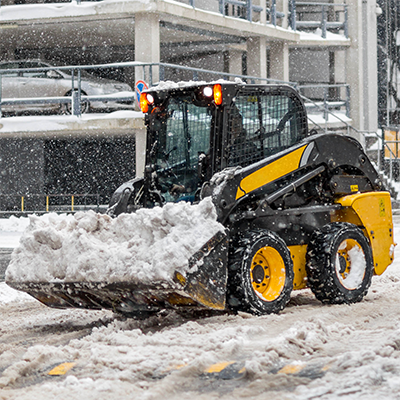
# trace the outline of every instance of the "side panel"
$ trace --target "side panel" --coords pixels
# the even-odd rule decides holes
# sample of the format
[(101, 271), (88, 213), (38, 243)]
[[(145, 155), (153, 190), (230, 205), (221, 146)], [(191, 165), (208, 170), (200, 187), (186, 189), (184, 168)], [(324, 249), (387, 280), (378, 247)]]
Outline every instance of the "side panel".
[(371, 244), (375, 268), (375, 273), (380, 276), (393, 261), (394, 249), (393, 230), (392, 213), (390, 195), (388, 192), (369, 192), (345, 196), (335, 201), (345, 208), (336, 212), (332, 216), (332, 222), (349, 222), (357, 225), (363, 228)]
[(263, 167), (259, 169), (242, 179), (235, 198), (238, 199), (246, 194), (288, 174), (299, 168), (299, 165), (304, 151), (307, 145), (305, 145), (291, 152)]

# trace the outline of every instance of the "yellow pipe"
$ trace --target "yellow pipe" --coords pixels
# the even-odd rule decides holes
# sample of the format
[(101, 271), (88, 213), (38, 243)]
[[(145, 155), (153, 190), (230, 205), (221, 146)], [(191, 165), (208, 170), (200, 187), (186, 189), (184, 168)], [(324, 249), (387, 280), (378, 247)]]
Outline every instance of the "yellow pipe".
[(74, 209), (74, 197), (72, 194), (71, 199), (71, 210), (73, 213)]
[(49, 196), (46, 196), (46, 212), (50, 211), (49, 210)]
[(24, 212), (24, 196), (21, 196), (21, 211)]

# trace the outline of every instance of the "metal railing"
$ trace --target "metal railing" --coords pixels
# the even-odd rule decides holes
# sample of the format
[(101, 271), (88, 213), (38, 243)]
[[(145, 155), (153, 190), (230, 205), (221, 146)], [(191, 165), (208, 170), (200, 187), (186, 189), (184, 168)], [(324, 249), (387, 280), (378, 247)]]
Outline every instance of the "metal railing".
[(322, 38), (327, 38), (327, 31), (331, 30), (336, 31), (342, 30), (346, 38), (348, 38), (348, 4), (332, 3), (297, 2), (294, 0), (290, 0), (289, 26), (295, 31), (298, 29), (313, 30), (320, 28)]
[[(222, 15), (226, 16), (230, 16), (242, 18), (247, 20), (253, 23), (253, 12), (260, 13), (263, 11), (263, 7), (258, 5), (254, 5), (252, 0), (246, 0), (242, 1), (238, 0), (219, 0), (219, 11)], [(195, 7), (194, 4), (195, 0), (190, 0), (192, 6)], [(232, 6), (231, 8), (228, 6)]]
[[(61, 104), (68, 103), (72, 104), (72, 114), (76, 116), (81, 116), (81, 110), (80, 103), (87, 101), (135, 101), (136, 97), (135, 93), (127, 95), (120, 95), (117, 93), (112, 95), (92, 96), (82, 95), (81, 82), (81, 71), (86, 70), (92, 70), (106, 68), (122, 68), (133, 67), (152, 87), (156, 82), (168, 80), (177, 81), (187, 80), (200, 81), (200, 80), (209, 81), (220, 79), (231, 80), (240, 79), (244, 82), (249, 83), (267, 83), (287, 84), (296, 88), (302, 93), (308, 90), (317, 90), (324, 93), (322, 102), (325, 110), (329, 109), (338, 108), (344, 105), (346, 108), (346, 115), (349, 116), (349, 110), (350, 92), (349, 85), (344, 84), (334, 85), (323, 84), (299, 85), (295, 82), (291, 82), (245, 75), (235, 74), (165, 63), (122, 62), (123, 63), (115, 63), (92, 65), (35, 68), (0, 70), (0, 119), (2, 115), (2, 107), (7, 105), (36, 104)], [(71, 72), (71, 96), (58, 97), (24, 98), (3, 99), (1, 91), (1, 82), (3, 74), (31, 72), (48, 72), (46, 71), (59, 70)], [(339, 90), (342, 88), (346, 88), (346, 95), (344, 100), (338, 100), (334, 97), (330, 96), (331, 90)]]
[[(338, 110), (344, 107), (346, 116), (350, 117), (350, 84), (327, 84), (323, 83), (321, 84), (299, 84), (297, 87), (301, 95), (312, 98), (315, 100), (308, 107), (309, 110), (321, 110), (321, 106), (324, 113), (324, 118), (328, 120), (327, 111), (334, 109)], [(314, 94), (311, 97), (310, 94)], [(315, 99), (320, 99), (319, 101)]]
[(268, 7), (266, 8), (266, 12), (269, 17), (269, 21), (272, 25), (277, 26), (277, 19), (282, 19), (286, 16), (285, 15), (283, 12), (277, 11), (276, 0), (271, 0), (270, 3), (270, 7)]
[[(136, 97), (134, 92), (122, 95), (117, 93), (113, 94), (95, 95), (83, 95), (81, 85), (81, 71), (85, 70), (105, 68), (115, 66), (123, 66), (126, 64), (133, 66), (142, 65), (142, 63), (131, 62), (131, 63), (104, 64), (93, 66), (94, 65), (50, 67), (15, 69), (0, 69), (0, 119), (2, 115), (2, 107), (7, 105), (34, 104), (71, 104), (72, 115), (81, 116), (81, 106), (82, 102), (99, 101), (129, 101), (134, 102)], [(47, 73), (50, 71), (66, 71), (70, 73), (71, 79), (71, 90), (67, 90), (72, 94), (70, 96), (54, 97), (18, 98), (12, 98), (4, 99), (2, 96), (2, 79), (3, 75), (30, 73)]]
[[(336, 31), (342, 29), (346, 37), (348, 37), (348, 5), (344, 4), (304, 2), (296, 2), (296, 0), (287, 0), (289, 3), (289, 14), (288, 12), (289, 25), (293, 31), (304, 29), (312, 29), (321, 28), (322, 32), (322, 37), (326, 38), (327, 31), (332, 30)], [(276, 0), (269, 0), (269, 7), (264, 7), (257, 4), (253, 4), (253, 0), (218, 0), (217, 6), (213, 5), (212, 1), (208, 2), (206, 6), (199, 6), (195, 0), (178, 0), (195, 8), (202, 9), (209, 11), (217, 11), (224, 16), (227, 16), (245, 19), (251, 22), (259, 22), (259, 18), (253, 21), (253, 13), (261, 14), (264, 10), (269, 17), (265, 23), (277, 26), (277, 19), (283, 19), (286, 15), (277, 9)], [(60, 3), (76, 2), (77, 5), (81, 5), (82, 0), (65, 0)], [(310, 21), (310, 17), (315, 17)], [(316, 7), (320, 10), (315, 11)], [(97, 0), (88, 0), (91, 1), (99, 1)]]
[[(247, 82), (280, 83), (295, 85), (295, 83), (253, 76), (240, 75), (189, 67), (172, 64), (162, 63), (121, 62), (123, 63), (115, 63), (92, 65), (33, 68), (0, 70), (0, 119), (2, 115), (2, 107), (8, 105), (33, 104), (63, 104), (68, 103), (72, 105), (72, 114), (76, 116), (81, 116), (81, 104), (84, 102), (99, 101), (135, 101), (136, 97), (135, 93), (121, 95), (117, 93), (110, 95), (83, 95), (81, 85), (81, 71), (108, 68), (123, 68), (132, 67), (139, 68), (144, 79), (152, 86), (155, 84), (155, 74), (154, 70), (157, 70), (157, 81), (163, 81), (167, 79), (175, 80), (173, 75), (177, 75), (174, 71), (186, 72), (190, 79), (197, 81), (201, 79), (209, 80), (222, 78), (227, 80), (236, 78), (240, 78)], [(71, 91), (71, 96), (55, 97), (25, 98), (2, 98), (2, 75), (24, 73), (38, 73), (58, 70), (70, 72), (71, 76)], [(182, 73), (178, 80), (184, 80), (185, 76)]]

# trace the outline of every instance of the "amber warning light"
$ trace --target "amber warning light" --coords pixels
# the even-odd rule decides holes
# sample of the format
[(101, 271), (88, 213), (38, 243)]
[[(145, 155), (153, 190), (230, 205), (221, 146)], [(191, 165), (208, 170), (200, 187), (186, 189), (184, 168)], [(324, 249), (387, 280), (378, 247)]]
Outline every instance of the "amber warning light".
[(222, 103), (222, 88), (220, 84), (216, 84), (215, 86), (214, 84), (213, 91), (214, 101), (216, 105), (221, 105)]
[(154, 99), (152, 95), (151, 94), (143, 93), (142, 93), (140, 97), (140, 106), (141, 110), (143, 113), (147, 113), (148, 111), (148, 107), (149, 105), (154, 103)]

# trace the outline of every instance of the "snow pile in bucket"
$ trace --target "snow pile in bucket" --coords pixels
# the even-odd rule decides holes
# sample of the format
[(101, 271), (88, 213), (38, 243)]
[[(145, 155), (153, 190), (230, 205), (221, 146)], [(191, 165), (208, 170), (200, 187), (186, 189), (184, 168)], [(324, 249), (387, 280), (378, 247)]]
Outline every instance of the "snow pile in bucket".
[(13, 252), (10, 264), (6, 272), (6, 281), (44, 282), (72, 282), (76, 281), (109, 282), (127, 281), (134, 282), (151, 283), (155, 281), (171, 281), (175, 270), (185, 274), (189, 268), (188, 259), (219, 231), (224, 231), (223, 226), (216, 221), (217, 215), (210, 197), (195, 205), (183, 202), (177, 203), (170, 203), (161, 208), (145, 209), (138, 210), (135, 214), (122, 214), (115, 219), (93, 212), (80, 212), (73, 215), (64, 215), (50, 214), (39, 217), (31, 215), (29, 226), (21, 237), (20, 244)]

